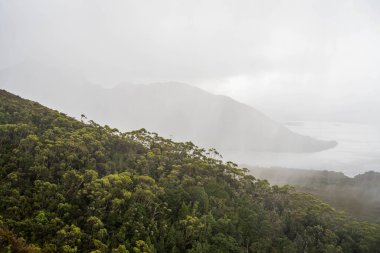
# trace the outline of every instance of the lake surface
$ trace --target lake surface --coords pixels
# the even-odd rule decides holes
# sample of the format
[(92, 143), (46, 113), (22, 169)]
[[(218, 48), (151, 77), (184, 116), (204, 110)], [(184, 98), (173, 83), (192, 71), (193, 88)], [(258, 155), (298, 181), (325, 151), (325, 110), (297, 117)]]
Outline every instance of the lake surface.
[(243, 153), (223, 153), (225, 159), (243, 164), (268, 167), (273, 166), (292, 168), (310, 169), (339, 171), (349, 176), (354, 176), (365, 172), (371, 170), (380, 172), (380, 126), (358, 124), (327, 122), (289, 122), (285, 125), (291, 130), (300, 134), (309, 136), (323, 140), (334, 140), (338, 142), (338, 146), (332, 149), (314, 153), (303, 153), (299, 154), (289, 153), (257, 152), (247, 154)]

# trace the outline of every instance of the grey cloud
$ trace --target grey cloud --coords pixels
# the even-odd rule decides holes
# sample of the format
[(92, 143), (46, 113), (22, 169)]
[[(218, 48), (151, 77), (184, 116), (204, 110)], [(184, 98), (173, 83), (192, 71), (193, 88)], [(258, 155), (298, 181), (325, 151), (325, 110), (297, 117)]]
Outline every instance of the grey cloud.
[[(214, 92), (228, 95), (259, 108), (277, 118), (301, 118), (332, 119), (374, 121), (374, 113), (379, 114), (380, 107), (375, 94), (379, 94), (379, 74), (377, 69), (380, 63), (379, 3), (375, 0), (367, 1), (342, 0), (336, 1), (273, 1), (111, 1), (87, 0), (65, 1), (36, 0), (32, 1), (12, 1), (0, 0), (0, 68), (5, 68), (24, 61), (34, 59), (47, 62), (61, 62), (81, 70), (89, 81), (105, 86), (113, 86), (122, 82), (144, 83), (148, 82), (177, 81), (188, 82)], [(370, 112), (368, 116), (363, 117), (363, 112)]]

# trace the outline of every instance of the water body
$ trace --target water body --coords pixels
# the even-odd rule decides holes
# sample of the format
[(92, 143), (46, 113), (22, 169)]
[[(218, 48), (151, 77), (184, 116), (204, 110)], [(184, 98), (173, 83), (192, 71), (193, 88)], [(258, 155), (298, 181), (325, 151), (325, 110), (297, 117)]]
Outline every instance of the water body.
[(291, 153), (257, 152), (245, 153), (238, 153), (224, 152), (224, 159), (231, 160), (243, 164), (269, 167), (274, 166), (292, 168), (339, 171), (349, 176), (354, 176), (371, 170), (380, 172), (380, 127), (372, 125), (330, 122), (288, 122), (284, 124), (294, 132), (324, 140), (334, 140), (338, 142), (338, 147), (320, 152), (295, 154)]

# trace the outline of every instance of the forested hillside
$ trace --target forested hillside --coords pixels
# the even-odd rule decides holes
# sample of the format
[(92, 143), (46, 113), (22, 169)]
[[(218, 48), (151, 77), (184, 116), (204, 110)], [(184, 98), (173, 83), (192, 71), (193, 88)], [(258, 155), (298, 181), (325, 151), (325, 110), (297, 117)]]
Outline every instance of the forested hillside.
[(81, 122), (28, 100), (24, 100), (5, 91), (0, 92), (0, 252), (205, 252), (369, 252), (380, 252), (380, 226), (357, 221), (340, 213), (312, 196), (296, 192), (290, 187), (270, 187), (267, 181), (258, 180), (232, 163), (224, 163), (218, 159), (218, 153), (213, 150), (205, 151), (190, 143), (176, 143), (143, 129), (125, 134), (107, 126), (101, 126), (92, 121)]

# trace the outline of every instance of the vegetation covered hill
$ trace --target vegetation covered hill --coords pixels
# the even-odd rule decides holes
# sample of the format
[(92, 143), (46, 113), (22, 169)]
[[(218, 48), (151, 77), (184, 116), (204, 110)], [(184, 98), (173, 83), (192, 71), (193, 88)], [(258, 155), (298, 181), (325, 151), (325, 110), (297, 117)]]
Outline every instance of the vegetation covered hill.
[(5, 91), (0, 91), (0, 252), (212, 252), (380, 252), (380, 226), (353, 220), (310, 195), (296, 192), (291, 187), (270, 187), (267, 181), (258, 180), (232, 163), (224, 163), (217, 159), (219, 154), (213, 150), (205, 151), (189, 143), (176, 143), (144, 130), (127, 133), (122, 133), (107, 126), (103, 127), (93, 122), (84, 123), (30, 101), (22, 99)]
[(373, 222), (380, 223), (380, 173), (371, 171), (356, 176), (352, 178), (346, 176), (342, 173), (327, 171), (277, 168), (270, 168), (254, 167), (249, 170), (259, 178), (265, 178), (272, 184), (284, 185), (289, 184), (294, 185), (297, 191), (309, 193), (321, 199), (339, 210), (345, 211), (358, 219), (365, 220)]
[(59, 67), (44, 67), (39, 64), (21, 64), (12, 68), (0, 71), (0, 87), (13, 91), (20, 95), (25, 95), (29, 98), (33, 98), (48, 105), (58, 108), (71, 115), (79, 115), (83, 112), (90, 118), (98, 122), (105, 123), (127, 131), (136, 129), (145, 128), (177, 141), (185, 141), (190, 140), (204, 147), (212, 147), (222, 151), (226, 154), (233, 152), (272, 151), (279, 152), (315, 152), (335, 147), (338, 144), (334, 141), (322, 141), (295, 133), (251, 107), (224, 96), (218, 96), (192, 86), (180, 83), (161, 83), (142, 85), (127, 84), (107, 89), (87, 83), (80, 74), (67, 68)]

